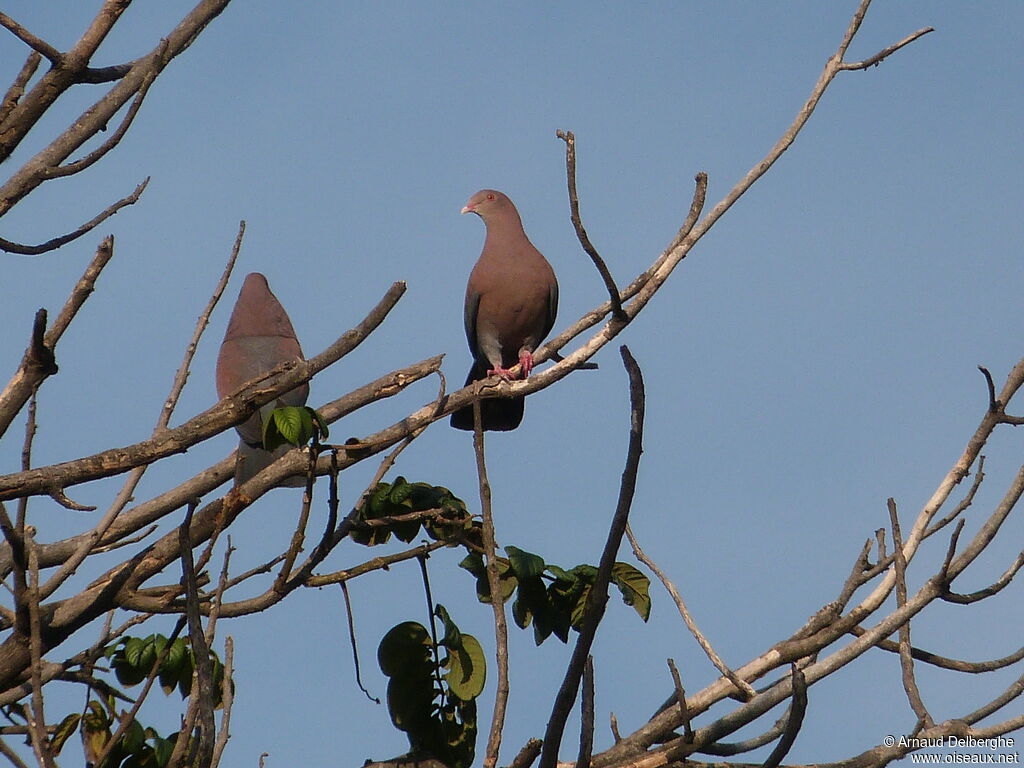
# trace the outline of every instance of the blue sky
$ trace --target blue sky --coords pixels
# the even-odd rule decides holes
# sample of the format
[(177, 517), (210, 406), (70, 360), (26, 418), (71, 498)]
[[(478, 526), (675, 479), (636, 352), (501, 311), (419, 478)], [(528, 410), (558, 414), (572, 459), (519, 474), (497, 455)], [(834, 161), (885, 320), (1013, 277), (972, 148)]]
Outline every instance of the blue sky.
[[(5, 218), (0, 236), (35, 243), (73, 228), (151, 175), (144, 197), (85, 238), (51, 255), (4, 258), (1, 354), (12, 371), (22, 354), (36, 307), (57, 310), (104, 233), (116, 234), (115, 258), (57, 352), (62, 371), (42, 389), (35, 462), (62, 461), (149, 435), (194, 324), (230, 251), (239, 218), (249, 225), (236, 275), (198, 353), (175, 423), (213, 404), (213, 360), (243, 274), (264, 271), (311, 356), (360, 320), (394, 280), (407, 280), (409, 292), (371, 340), (313, 382), (311, 404), (322, 403), (397, 367), (443, 352), (449, 384), (460, 383), (470, 362), (462, 328), (462, 291), (483, 239), (481, 222), (457, 213), (481, 186), (502, 189), (517, 203), (530, 237), (551, 262), (562, 286), (558, 330), (601, 301), (604, 287), (577, 242), (568, 216), (560, 128), (577, 135), (580, 193), (587, 230), (622, 285), (651, 263), (682, 223), (698, 170), (709, 173), (708, 209), (765, 154), (794, 116), (846, 28), (854, 2), (461, 4), (304, 2), (287, 6), (266, 1), (235, 3), (159, 78), (123, 144), (87, 174), (45, 185)], [(876, 0), (849, 54), (860, 60), (925, 25), (937, 30), (868, 72), (841, 73), (793, 149), (702, 240), (643, 314), (623, 335), (646, 374), (649, 423), (632, 525), (646, 551), (672, 576), (719, 653), (736, 667), (784, 637), (837, 593), (863, 541), (887, 523), (886, 497), (895, 497), (908, 524), (959, 454), (987, 404), (979, 363), (1000, 379), (1021, 356), (1022, 124), (1019, 47), (1024, 8), (1014, 1), (971, 4)], [(355, 764), (404, 752), (405, 739), (355, 685), (338, 589), (297, 594), (267, 614), (222, 626), (235, 638), (238, 693), (227, 765), (253, 765), (264, 750), (271, 766)], [(499, 538), (566, 567), (599, 559), (623, 466), (628, 422), (626, 377), (613, 346), (598, 356), (599, 372), (582, 372), (529, 399), (522, 428), (487, 440)], [(653, 586), (654, 612), (647, 626), (620, 604), (611, 606), (596, 642), (598, 749), (610, 746), (609, 710), (626, 733), (643, 723), (671, 688), (664, 659), (674, 657), (689, 691), (716, 677), (661, 590)], [(806, 726), (789, 759), (802, 762), (840, 759), (914, 726), (894, 656), (877, 651), (813, 688)], [(938, 606), (914, 625), (915, 643), (939, 653), (977, 660), (1006, 655), (1019, 647), (1022, 625), (1013, 588), (981, 607)], [(542, 731), (570, 649), (513, 630), (510, 705), (503, 760)], [(373, 661), (376, 642), (391, 625), (425, 615), (415, 564), (360, 578), (351, 584), (366, 685), (380, 697), (386, 686)], [(448, 487), (475, 507), (477, 492), (470, 437), (438, 422), (404, 453), (395, 472)], [(281, 490), (260, 501), (232, 532), (239, 572), (283, 549), (299, 506), (298, 493)], [(94, 61), (103, 66), (142, 54), (188, 10), (191, 3), (136, 0)], [(430, 559), (435, 598), (491, 649), (490, 607), (478, 604), (454, 550)], [(4, 10), (61, 49), (78, 39), (97, 3), (12, 0)], [(965, 679), (922, 671), (922, 689), (936, 719), (957, 715), (1013, 678)], [(989, 447), (989, 477), (968, 520), (969, 533), (1000, 496), (1020, 454), (1022, 436), (1006, 429)], [(366, 435), (433, 398), (431, 381), (338, 423), (331, 437)], [(226, 434), (149, 472), (137, 498), (170, 487), (234, 448)], [(995, 547), (965, 577), (964, 592), (995, 581), (1019, 550), (1022, 522), (1011, 518)], [(87, 86), (66, 97), (7, 166), (14, 169), (101, 92)], [(36, 501), (29, 511), (45, 540), (89, 527), (91, 517)], [(368, 462), (343, 475), (343, 502), (351, 506), (377, 466)], [(928, 578), (940, 564), (945, 541), (924, 548), (910, 585)], [(23, 45), (0, 36), (0, 61), (9, 80), (23, 61)], [(115, 485), (100, 482), (74, 490), (74, 499), (103, 506)], [(328, 561), (335, 570), (379, 554), (348, 544)], [(4, 467), (16, 468), (22, 435), (14, 428), (0, 445)], [(154, 702), (149, 718), (160, 730), (174, 730), (173, 709)], [(576, 754), (572, 725), (562, 755)], [(492, 685), (480, 709), (489, 720)]]

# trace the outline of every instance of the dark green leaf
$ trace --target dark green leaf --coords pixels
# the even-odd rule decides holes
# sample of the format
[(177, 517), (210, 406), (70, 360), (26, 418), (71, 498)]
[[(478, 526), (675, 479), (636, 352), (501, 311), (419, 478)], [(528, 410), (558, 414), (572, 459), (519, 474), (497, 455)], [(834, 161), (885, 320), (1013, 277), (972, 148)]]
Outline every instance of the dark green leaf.
[(129, 637), (124, 646), (124, 652), (123, 657), (131, 667), (139, 667), (141, 664), (141, 657), (146, 645), (146, 639), (135, 637)]
[(421, 527), (421, 522), (417, 520), (404, 521), (393, 523), (389, 527), (397, 539), (405, 543), (409, 543), (415, 539), (418, 535)]
[(429, 677), (420, 678), (391, 677), (387, 690), (387, 698), (389, 713), (395, 727), (409, 734), (410, 740), (415, 746), (429, 740), (433, 722), (431, 715), (434, 695), (433, 680)]
[(72, 713), (65, 717), (56, 728), (50, 742), (50, 747), (54, 756), (58, 755), (69, 737), (74, 733), (78, 726), (82, 716), (78, 713)]
[(633, 607), (644, 621), (648, 620), (651, 608), (651, 600), (649, 595), (650, 579), (629, 563), (617, 562), (612, 566), (611, 577), (613, 582), (619, 587), (625, 604)]
[(391, 485), (387, 483), (379, 483), (376, 488), (372, 491), (366, 505), (364, 519), (372, 519), (386, 516), (389, 513), (387, 500), (391, 490)]
[(486, 569), (483, 558), (479, 553), (471, 552), (458, 563), (458, 566), (468, 571), (474, 576), (479, 577), (486, 574)]
[(319, 434), (319, 439), (327, 439), (329, 436), (329, 429), (326, 421), (319, 411), (308, 406), (305, 406), (311, 417)]
[(133, 666), (122, 656), (115, 656), (112, 664), (116, 677), (121, 684), (127, 686), (133, 686), (138, 684), (147, 677), (148, 672), (141, 667)]
[(512, 609), (513, 620), (520, 629), (525, 629), (530, 625), (532, 618), (532, 614), (527, 604), (522, 600), (518, 598), (513, 602)]
[(195, 661), (191, 648), (186, 648), (185, 655), (181, 665), (178, 678), (178, 685), (179, 693), (182, 698), (187, 698), (190, 694), (195, 667)]
[(430, 637), (426, 629), (419, 622), (407, 621), (397, 625), (387, 632), (378, 646), (378, 663), (382, 672), (388, 677), (421, 677), (425, 668), (429, 680), (431, 664), (429, 655)]
[(545, 562), (541, 557), (512, 546), (508, 546), (504, 548), (508, 555), (512, 570), (519, 579), (527, 579), (539, 577), (543, 573), (545, 566)]
[(170, 738), (164, 739), (158, 737), (154, 739), (153, 748), (155, 761), (159, 768), (164, 768), (168, 763), (174, 748), (175, 740)]
[(131, 754), (138, 752), (145, 742), (145, 735), (144, 730), (137, 720), (133, 719), (126, 729), (121, 741), (121, 745), (126, 753)]
[[(388, 495), (388, 499), (392, 504), (406, 507), (411, 510), (412, 506), (410, 499), (412, 495), (414, 488), (412, 484), (408, 483), (404, 477), (400, 476), (394, 482)], [(395, 513), (401, 514), (396, 511)]]
[(554, 576), (557, 581), (565, 583), (575, 583), (576, 578), (573, 574), (557, 566), (548, 564), (546, 567), (546, 571), (553, 576)]
[(451, 649), (458, 649), (462, 647), (462, 634), (451, 618), (444, 606), (439, 603), (435, 610), (435, 614), (441, 621), (444, 628), (444, 635), (438, 644)]

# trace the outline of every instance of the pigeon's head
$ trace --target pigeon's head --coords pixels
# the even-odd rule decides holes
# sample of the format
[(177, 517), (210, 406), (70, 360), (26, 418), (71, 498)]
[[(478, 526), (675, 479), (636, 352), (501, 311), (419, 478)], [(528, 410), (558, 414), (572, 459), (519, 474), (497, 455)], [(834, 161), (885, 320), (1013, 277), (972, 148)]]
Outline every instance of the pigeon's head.
[(490, 189), (483, 189), (471, 196), (461, 211), (462, 214), (469, 213), (475, 213), (486, 221), (491, 216), (505, 212), (515, 212), (515, 207), (511, 200), (502, 192)]

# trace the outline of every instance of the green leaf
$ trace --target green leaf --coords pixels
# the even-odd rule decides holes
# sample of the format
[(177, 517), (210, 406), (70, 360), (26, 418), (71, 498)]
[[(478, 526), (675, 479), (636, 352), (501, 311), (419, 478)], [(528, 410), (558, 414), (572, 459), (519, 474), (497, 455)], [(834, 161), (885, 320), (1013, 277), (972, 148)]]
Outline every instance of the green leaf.
[(327, 439), (329, 436), (329, 430), (327, 422), (319, 411), (308, 406), (305, 406), (311, 417), (319, 434), (319, 439)]
[(462, 646), (462, 634), (443, 605), (438, 604), (435, 610), (435, 614), (442, 622), (444, 629), (444, 635), (438, 644), (451, 649), (460, 649)]
[(112, 666), (119, 683), (126, 686), (133, 686), (138, 684), (147, 677), (147, 671), (140, 667), (132, 666), (124, 656), (116, 656), (112, 662)]
[(551, 565), (547, 565), (545, 570), (554, 577), (557, 581), (565, 583), (575, 583), (576, 578), (573, 574), (557, 566)]
[[(388, 500), (395, 505), (405, 506), (408, 511), (412, 509), (411, 497), (414, 490), (414, 486), (406, 481), (405, 477), (399, 476), (394, 482), (388, 495)], [(396, 511), (395, 514), (401, 514)]]
[(395, 727), (407, 733), (414, 748), (429, 741), (434, 725), (431, 715), (433, 707), (434, 690), (432, 678), (428, 676), (415, 678), (391, 677), (387, 689), (387, 701), (390, 716)]
[(301, 446), (309, 442), (313, 436), (313, 420), (309, 411), (305, 407), (293, 406), (285, 406), (273, 410), (265, 421), (263, 431), (263, 445), (268, 450), (274, 450), (280, 446), (288, 444), (296, 446)]
[(388, 505), (387, 501), (391, 490), (391, 485), (387, 483), (379, 483), (376, 488), (372, 491), (365, 507), (366, 514), (363, 516), (367, 519), (374, 519), (388, 515)]
[(136, 666), (147, 676), (151, 670), (156, 659), (156, 653), (155, 636), (151, 635), (144, 639)]
[(389, 528), (397, 539), (405, 543), (410, 543), (418, 536), (422, 522), (418, 520), (411, 520), (393, 523)]
[(164, 768), (168, 763), (173, 751), (175, 743), (175, 739), (170, 738), (166, 739), (156, 737), (153, 744), (154, 756), (156, 763), (159, 768)]
[(513, 604), (513, 615), (518, 626), (524, 629), (528, 627), (532, 619), (540, 617), (548, 612), (548, 596), (541, 578), (537, 575), (533, 577), (520, 577), (516, 596), (516, 600)]
[(378, 663), (382, 672), (389, 677), (409, 678), (422, 676), (424, 668), (429, 680), (431, 667), (429, 652), (430, 638), (426, 629), (419, 622), (407, 621), (397, 625), (387, 632), (378, 646)]
[(178, 687), (180, 696), (184, 699), (190, 695), (192, 683), (192, 679), (195, 668), (195, 661), (191, 648), (186, 648), (185, 656), (182, 662), (178, 678)]
[(121, 745), (125, 752), (132, 754), (138, 752), (145, 742), (145, 735), (144, 730), (137, 720), (133, 719), (127, 728), (121, 740)]
[(135, 667), (139, 667), (140, 665), (142, 654), (146, 645), (146, 640), (136, 637), (129, 637), (125, 643), (123, 657), (130, 666)]
[(649, 578), (632, 565), (622, 562), (617, 562), (612, 566), (611, 577), (612, 581), (619, 587), (623, 600), (626, 605), (632, 606), (645, 622), (649, 619), (651, 604), (649, 593), (650, 582)]
[(159, 681), (162, 689), (166, 695), (170, 694), (178, 684), (184, 662), (186, 658), (186, 642), (184, 638), (178, 638), (172, 643), (164, 662), (161, 666), (159, 677)]
[(513, 603), (512, 608), (512, 612), (513, 618), (517, 626), (521, 629), (525, 629), (530, 625), (532, 618), (532, 613), (526, 603), (522, 600), (517, 598)]
[(78, 713), (73, 713), (66, 716), (58, 725), (55, 730), (50, 742), (50, 747), (54, 756), (58, 755), (69, 737), (74, 733), (78, 726), (82, 716)]
[(509, 557), (509, 560), (512, 570), (519, 579), (528, 579), (538, 577), (543, 573), (545, 566), (545, 562), (541, 557), (512, 546), (508, 546), (504, 548)]
[(479, 642), (474, 636), (467, 634), (462, 634), (462, 645), (460, 651), (449, 655), (448, 670), (444, 677), (452, 694), (462, 701), (470, 701), (478, 697), (483, 690), (486, 680), (486, 660), (482, 647)]
[(473, 575), (478, 578), (482, 575), (486, 575), (486, 568), (482, 556), (476, 552), (471, 552), (458, 563), (458, 566), (468, 571)]

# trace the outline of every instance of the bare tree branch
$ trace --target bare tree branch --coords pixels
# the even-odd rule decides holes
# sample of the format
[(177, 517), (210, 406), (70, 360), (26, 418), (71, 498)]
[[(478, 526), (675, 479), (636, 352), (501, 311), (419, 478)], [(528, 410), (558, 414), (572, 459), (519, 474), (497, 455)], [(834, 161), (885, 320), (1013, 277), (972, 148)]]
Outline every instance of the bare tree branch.
[(572, 131), (557, 130), (556, 135), (566, 143), (566, 173), (571, 216), (571, 220), (581, 245), (593, 262), (601, 276), (609, 293), (612, 317), (624, 324), (630, 319), (623, 310), (618, 288), (606, 264), (591, 242), (581, 219), (579, 202), (576, 185), (576, 170), (575, 137)]
[(612, 567), (628, 522), (642, 450), (645, 409), (645, 392), (641, 370), (627, 347), (623, 345), (619, 350), (629, 378), (630, 406), (630, 429), (626, 463), (622, 476), (616, 508), (595, 578), (587, 598), (585, 613), (567, 670), (555, 700), (545, 733), (539, 768), (554, 768), (566, 720), (576, 697), (581, 676), (607, 602)]
[(495, 536), (490, 485), (487, 477), (480, 402), (476, 399), (473, 403), (474, 433), (474, 443), (483, 526), (483, 540), (488, 586), (494, 618), (496, 649), (495, 653), (497, 673), (495, 701), (483, 764), (484, 768), (493, 768), (497, 764), (509, 691), (508, 666), (508, 646), (507, 625), (497, 564)]
[(658, 566), (646, 554), (640, 547), (628, 524), (625, 531), (633, 550), (634, 555), (653, 572), (669, 593), (686, 625), (711, 662), (736, 688), (737, 694), (748, 700), (757, 694), (751, 686), (726, 665), (700, 630), (689, 612), (682, 597), (675, 586)]
[(114, 202), (94, 217), (73, 231), (51, 239), (38, 245), (23, 245), (0, 237), (0, 250), (21, 255), (38, 255), (52, 251), (85, 235), (123, 208), (136, 203), (150, 181), (148, 176), (135, 189), (131, 194)]

